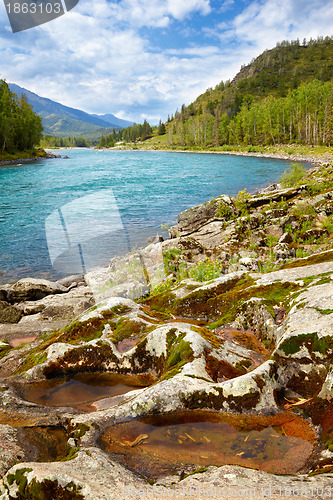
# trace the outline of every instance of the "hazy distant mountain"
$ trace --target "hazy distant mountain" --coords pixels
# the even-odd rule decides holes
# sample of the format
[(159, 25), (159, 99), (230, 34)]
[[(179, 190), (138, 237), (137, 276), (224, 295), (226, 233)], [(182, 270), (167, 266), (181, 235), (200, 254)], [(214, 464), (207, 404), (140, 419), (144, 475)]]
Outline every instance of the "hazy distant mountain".
[(98, 114), (91, 114), (90, 116), (98, 118), (108, 123), (109, 124), (116, 124), (120, 128), (126, 128), (133, 125), (133, 122), (125, 120), (118, 118), (112, 114), (96, 115)]
[(13, 83), (9, 83), (9, 88), (19, 96), (23, 93), (26, 95), (28, 102), (32, 105), (34, 110), (42, 117), (44, 129), (43, 133), (52, 135), (58, 137), (65, 137), (82, 136), (88, 138), (98, 138), (114, 129), (125, 128), (132, 125), (132, 122), (122, 120), (111, 114), (100, 115), (102, 116), (87, 113), (78, 109), (72, 108), (46, 98), (41, 97), (36, 94)]

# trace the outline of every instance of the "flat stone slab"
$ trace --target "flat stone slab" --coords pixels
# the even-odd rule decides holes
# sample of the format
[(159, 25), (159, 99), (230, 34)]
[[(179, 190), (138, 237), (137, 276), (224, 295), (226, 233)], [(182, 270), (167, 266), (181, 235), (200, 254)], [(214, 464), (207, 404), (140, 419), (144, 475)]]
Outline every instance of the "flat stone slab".
[(319, 275), (327, 273), (333, 273), (333, 261), (329, 262), (326, 262), (288, 269), (284, 269), (272, 272), (266, 274), (252, 273), (250, 274), (252, 278), (257, 280), (257, 285), (266, 285), (278, 281), (286, 282), (287, 281), (291, 282), (299, 280), (307, 277)]

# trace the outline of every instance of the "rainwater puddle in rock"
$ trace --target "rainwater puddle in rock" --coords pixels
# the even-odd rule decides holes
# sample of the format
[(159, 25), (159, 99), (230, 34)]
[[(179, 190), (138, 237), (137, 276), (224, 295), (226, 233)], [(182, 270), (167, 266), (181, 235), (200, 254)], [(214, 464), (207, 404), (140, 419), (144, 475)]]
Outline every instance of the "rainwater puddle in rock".
[(10, 345), (15, 348), (20, 347), (25, 344), (34, 342), (37, 338), (37, 336), (28, 336), (30, 337), (15, 338), (10, 340)]
[(28, 401), (39, 404), (54, 407), (70, 407), (85, 411), (93, 411), (96, 409), (90, 404), (101, 399), (122, 395), (134, 390), (147, 386), (151, 383), (148, 376), (140, 375), (135, 376), (131, 375), (126, 375), (97, 373), (84, 373), (70, 377), (54, 379), (33, 383), (23, 384), (16, 388), (17, 391), (22, 398)]
[(59, 427), (52, 427), (48, 426), (42, 427), (25, 427), (18, 430), (18, 437), (23, 449), (25, 453), (25, 460), (33, 462), (50, 462), (64, 459), (68, 455), (70, 448), (67, 442), (68, 438), (64, 429)]
[(165, 416), (152, 416), (112, 426), (103, 433), (98, 442), (102, 449), (116, 457), (123, 465), (153, 481), (162, 476), (194, 470), (200, 467), (231, 465), (238, 465), (277, 474), (293, 474), (303, 468), (312, 453), (316, 436), (310, 425), (302, 418), (290, 413), (267, 416), (260, 416), (217, 414), (210, 412), (192, 412)]

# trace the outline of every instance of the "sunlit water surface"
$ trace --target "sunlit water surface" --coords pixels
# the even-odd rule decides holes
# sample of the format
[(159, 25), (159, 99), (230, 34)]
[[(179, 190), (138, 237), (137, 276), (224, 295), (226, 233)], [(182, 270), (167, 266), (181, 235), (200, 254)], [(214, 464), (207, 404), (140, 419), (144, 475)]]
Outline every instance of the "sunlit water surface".
[(227, 155), (162, 152), (124, 151), (101, 151), (81, 149), (55, 151), (63, 155), (68, 154), (69, 159), (46, 159), (20, 165), (0, 165), (0, 283), (11, 282), (26, 276), (35, 276), (55, 279), (79, 270), (69, 260), (67, 267), (60, 255), (66, 246), (75, 245), (76, 259), (84, 264), (85, 254), (93, 257), (92, 266), (105, 265), (114, 254), (126, 251), (134, 246), (145, 244), (147, 237), (162, 232), (161, 224), (175, 225), (178, 212), (222, 194), (234, 195), (246, 187), (248, 192), (252, 192), (276, 180), (289, 165), (287, 161)]

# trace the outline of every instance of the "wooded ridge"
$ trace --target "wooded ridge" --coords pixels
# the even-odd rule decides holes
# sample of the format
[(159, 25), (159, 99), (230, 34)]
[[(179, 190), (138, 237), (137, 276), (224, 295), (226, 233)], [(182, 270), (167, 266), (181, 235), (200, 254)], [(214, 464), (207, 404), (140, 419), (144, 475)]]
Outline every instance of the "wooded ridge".
[(171, 146), (215, 146), (227, 144), (246, 144), (259, 145), (294, 142), (303, 144), (322, 145), (331, 145), (333, 138), (333, 37), (320, 37), (316, 40), (287, 42), (279, 43), (273, 50), (267, 50), (248, 65), (243, 67), (232, 81), (222, 82), (213, 89), (209, 89), (188, 106), (183, 105), (166, 123), (167, 142)]

